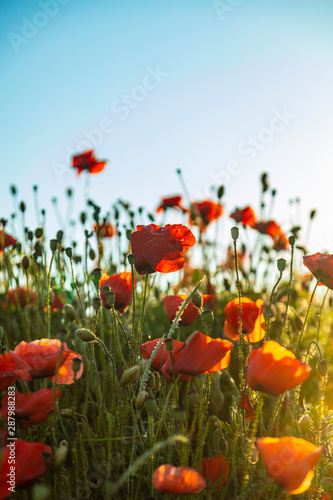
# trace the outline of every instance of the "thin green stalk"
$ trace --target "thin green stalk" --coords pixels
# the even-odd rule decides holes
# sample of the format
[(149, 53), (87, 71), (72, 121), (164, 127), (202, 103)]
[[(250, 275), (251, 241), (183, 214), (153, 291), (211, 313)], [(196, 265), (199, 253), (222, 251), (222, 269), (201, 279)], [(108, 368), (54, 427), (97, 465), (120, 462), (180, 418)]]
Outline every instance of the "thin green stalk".
[(322, 304), (320, 309), (318, 322), (317, 335), (317, 342), (319, 342), (319, 337), (321, 322), (321, 318), (323, 309), (325, 302), (325, 301), (330, 290), (328, 287), (324, 296)]
[(275, 421), (277, 417), (281, 406), (285, 396), (286, 392), (282, 393), (276, 402), (268, 427), (267, 432), (267, 433), (269, 436), (271, 432)]
[(51, 276), (51, 270), (53, 261), (54, 259), (55, 253), (53, 250), (50, 263), (48, 275), (48, 279), (47, 302), (47, 326), (48, 338), (50, 338), (51, 323), (50, 318), (50, 296)]
[(309, 313), (313, 298), (319, 282), (319, 280), (318, 280), (315, 286), (311, 296), (309, 304), (304, 321), (301, 331), (299, 336), (298, 341), (295, 352), (295, 356), (297, 356), (301, 341), (305, 328)]
[(289, 301), (290, 299), (290, 294), (292, 278), (293, 268), (294, 248), (294, 244), (290, 243), (291, 245), (291, 251), (290, 270), (290, 275), (288, 287), (287, 300), (286, 305), (286, 309), (284, 317), (279, 336), (278, 337), (277, 341), (280, 342), (281, 336), (283, 332), (288, 312)]
[(275, 291), (282, 278), (282, 272), (280, 272), (280, 275), (272, 290), (270, 298), (268, 314), (266, 332), (267, 340), (269, 340), (270, 336), (270, 326), (271, 310), (272, 302)]
[(244, 343), (242, 327), (242, 296), (240, 283), (238, 269), (238, 265), (237, 248), (236, 239), (233, 240), (234, 250), (235, 266), (236, 276), (236, 280), (238, 293), (239, 305), (239, 335), (240, 339), (239, 348), (239, 380), (240, 388), (242, 388), (244, 384), (243, 363), (243, 347)]
[(142, 342), (142, 338), (144, 322), (144, 318), (145, 310), (146, 300), (148, 285), (148, 279), (149, 275), (146, 271), (143, 298), (141, 309), (139, 326), (138, 330), (138, 334), (136, 346), (136, 353), (137, 351), (139, 346)]

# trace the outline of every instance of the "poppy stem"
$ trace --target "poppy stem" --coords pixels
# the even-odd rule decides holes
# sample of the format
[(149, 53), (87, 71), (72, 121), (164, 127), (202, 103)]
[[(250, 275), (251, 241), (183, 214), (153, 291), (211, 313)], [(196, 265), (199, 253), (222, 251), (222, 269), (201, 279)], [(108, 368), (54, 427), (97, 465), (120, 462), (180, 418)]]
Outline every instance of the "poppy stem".
[(267, 434), (270, 435), (273, 426), (278, 414), (283, 401), (285, 396), (286, 392), (282, 393), (279, 398), (276, 402), (273, 413), (268, 426)]
[(47, 302), (47, 326), (48, 338), (50, 338), (51, 323), (50, 319), (50, 296), (51, 276), (51, 270), (53, 261), (55, 256), (55, 252), (53, 250), (48, 273), (48, 279)]
[(301, 331), (299, 336), (298, 341), (295, 352), (295, 356), (297, 356), (300, 345), (305, 328), (309, 313), (313, 298), (319, 282), (319, 280), (317, 280), (317, 282), (312, 293), (309, 304), (304, 321)]
[(131, 260), (130, 264), (131, 266), (132, 287), (132, 305), (133, 303), (132, 310), (132, 323), (131, 342), (130, 347), (131, 351), (130, 354), (132, 360), (133, 351), (133, 347), (135, 336), (135, 324), (136, 304), (136, 292), (135, 281), (134, 268), (134, 264)]
[(324, 296), (322, 304), (320, 309), (318, 321), (317, 336), (317, 342), (319, 342), (319, 337), (321, 322), (321, 317), (323, 309), (325, 302), (325, 301), (330, 290), (328, 287), (327, 290)]
[(287, 300), (286, 305), (286, 309), (284, 317), (279, 336), (278, 337), (277, 342), (280, 342), (281, 336), (283, 332), (288, 312), (288, 310), (290, 295), (291, 286), (293, 269), (294, 246), (294, 240), (289, 239), (289, 240), (291, 247), (291, 251), (290, 270), (290, 275), (288, 287)]
[(242, 307), (241, 309), (242, 301), (241, 302), (242, 295), (240, 281), (239, 279), (238, 266), (237, 247), (236, 238), (233, 239), (234, 253), (235, 262), (236, 280), (237, 288), (238, 292), (239, 306), (239, 335), (240, 339), (239, 348), (239, 386), (242, 387), (244, 386), (243, 360), (243, 347), (244, 343), (242, 327)]
[(273, 297), (276, 289), (282, 278), (282, 276), (283, 272), (281, 271), (279, 277), (272, 290), (270, 297), (269, 307), (267, 321), (266, 336), (268, 341), (270, 338), (270, 326), (271, 310)]
[(146, 271), (144, 288), (142, 304), (141, 309), (139, 326), (138, 331), (138, 335), (136, 347), (136, 353), (140, 344), (141, 346), (142, 340), (143, 329), (144, 323), (144, 317), (145, 311), (146, 299), (148, 287), (148, 278), (149, 276), (148, 271)]
[(85, 326), (85, 312), (84, 308), (79, 291), (79, 289), (75, 279), (74, 271), (73, 266), (72, 258), (70, 256), (70, 262), (72, 278), (73, 283), (75, 286), (75, 287), (80, 305), (82, 310), (83, 318), (83, 323)]

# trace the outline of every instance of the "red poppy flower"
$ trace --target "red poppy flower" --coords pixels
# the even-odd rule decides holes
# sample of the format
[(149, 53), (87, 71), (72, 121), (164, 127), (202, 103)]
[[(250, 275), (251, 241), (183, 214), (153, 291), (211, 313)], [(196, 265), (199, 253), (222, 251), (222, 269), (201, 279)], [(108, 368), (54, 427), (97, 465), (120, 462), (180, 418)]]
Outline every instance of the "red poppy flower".
[[(50, 311), (53, 312), (57, 311), (58, 310), (62, 310), (64, 307), (64, 303), (58, 292), (54, 290), (52, 290), (52, 294), (53, 294), (52, 300), (50, 304)], [(44, 311), (47, 311), (47, 304), (45, 304), (44, 309)]]
[[(27, 304), (27, 288), (25, 287), (21, 287), (17, 286), (15, 290), (8, 290), (6, 298), (7, 304), (13, 304), (14, 306), (18, 306), (22, 308), (24, 308)], [(29, 305), (35, 305), (35, 293), (33, 290), (29, 289)]]
[(23, 360), (11, 352), (0, 355), (0, 392), (4, 390), (11, 385), (18, 379), (23, 380), (32, 380), (31, 367)]
[[(162, 366), (170, 359), (170, 354), (168, 350), (165, 346), (165, 341), (164, 339), (156, 354), (153, 360), (151, 365), (152, 369), (157, 371), (161, 370)], [(140, 350), (143, 358), (149, 360), (158, 343), (161, 339), (155, 339), (140, 345)], [(173, 345), (172, 356), (174, 357), (176, 352), (184, 345), (184, 342), (175, 340), (173, 340)]]
[(273, 250), (279, 251), (288, 249), (289, 245), (289, 241), (287, 237), (284, 235), (282, 235), (275, 239), (274, 240)]
[(228, 367), (230, 362), (230, 352), (233, 346), (231, 342), (219, 338), (215, 339), (198, 331), (192, 336), (184, 344), (173, 356), (173, 371), (170, 357), (166, 362), (162, 368), (162, 373), (171, 381), (173, 377), (172, 372), (176, 378), (180, 375), (180, 380), (187, 382), (189, 378), (199, 374), (203, 374), (215, 372), (222, 370)]
[(245, 409), (247, 416), (245, 417), (249, 420), (253, 419), (255, 416), (255, 415), (251, 402), (250, 398), (248, 393), (244, 392), (242, 389), (241, 394), (240, 402), (238, 406), (239, 410), (241, 408)]
[(93, 150), (89, 150), (85, 152), (75, 156), (73, 156), (73, 164), (72, 166), (78, 170), (78, 175), (80, 175), (82, 171), (86, 170), (91, 174), (98, 173), (105, 169), (106, 161), (98, 161), (93, 154)]
[(274, 249), (278, 250), (285, 249), (289, 246), (289, 242), (281, 228), (275, 221), (271, 220), (272, 221), (266, 221), (256, 222), (252, 227), (260, 232), (260, 233), (269, 235), (274, 242)]
[(10, 235), (6, 233), (2, 230), (0, 230), (0, 253), (6, 248), (10, 246), (13, 246), (17, 241), (15, 238)]
[(310, 376), (311, 368), (308, 364), (299, 361), (291, 351), (283, 347), (278, 343), (272, 340), (268, 340), (261, 348), (252, 350), (250, 355), (247, 374), (247, 381), (250, 387), (255, 390), (266, 392), (272, 395), (277, 395), (281, 394), (287, 390), (294, 388), (303, 382)]
[(231, 214), (230, 217), (234, 219), (237, 223), (241, 223), (245, 226), (248, 226), (253, 227), (257, 220), (253, 209), (249, 206), (248, 206), (243, 209), (238, 209)]
[(188, 495), (202, 492), (206, 487), (205, 479), (195, 470), (187, 467), (179, 467), (177, 468), (169, 464), (165, 464), (157, 468), (154, 472), (152, 480), (153, 482), (153, 487), (160, 492), (167, 492), (182, 495)]
[(111, 223), (107, 222), (98, 225), (96, 224), (93, 225), (93, 229), (95, 232), (99, 231), (99, 235), (103, 238), (109, 238), (113, 237), (116, 233), (115, 229)]
[(172, 196), (174, 197), (163, 198), (160, 205), (156, 210), (157, 214), (158, 213), (162, 211), (166, 211), (168, 208), (172, 208), (179, 209), (185, 213), (189, 210), (181, 206), (181, 202), (182, 198), (181, 196)]
[(75, 374), (72, 368), (73, 359), (79, 358), (82, 362), (82, 356), (68, 349), (66, 344), (57, 339), (40, 339), (28, 343), (24, 341), (20, 342), (14, 350), (14, 354), (18, 356), (30, 366), (34, 378), (48, 377), (51, 380), (59, 384), (70, 384), (74, 382), (76, 374), (76, 380), (80, 378), (83, 372), (83, 362), (79, 371)]
[[(244, 337), (252, 343), (260, 341), (265, 335), (265, 322), (263, 312), (263, 302), (260, 298), (255, 302), (248, 298), (242, 296), (241, 301), (242, 323), (242, 330)], [(225, 306), (224, 311), (226, 318), (224, 325), (224, 332), (227, 337), (232, 340), (239, 340), (239, 299), (237, 298), (231, 301)]]
[[(14, 441), (6, 443), (6, 447), (0, 450), (0, 498), (5, 498), (18, 488), (23, 488), (28, 487), (39, 477), (44, 475), (51, 462), (53, 456), (51, 448), (44, 444), (36, 442), (31, 443), (18, 439)], [(14, 471), (13, 479), (14, 485), (10, 484), (10, 471)], [(13, 466), (11, 460), (13, 457), (13, 452), (15, 457), (15, 462)]]
[[(163, 301), (165, 306), (168, 318), (171, 323), (173, 322), (181, 306), (188, 296), (189, 295), (174, 295), (164, 297)], [(193, 323), (197, 317), (200, 311), (198, 307), (194, 306), (191, 300), (183, 312), (179, 324), (184, 325), (189, 325)], [(203, 307), (211, 296), (209, 295), (202, 295), (203, 303)]]
[(100, 279), (99, 284), (100, 291), (101, 297), (103, 304), (106, 308), (111, 309), (111, 307), (108, 303), (105, 295), (103, 291), (103, 287), (107, 285), (110, 286), (111, 290), (115, 296), (114, 308), (120, 312), (120, 313), (124, 313), (131, 301), (132, 297), (132, 274), (129, 272), (123, 272), (119, 274), (115, 274), (110, 277), (108, 276), (104, 276)]
[(216, 490), (219, 490), (227, 480), (230, 468), (230, 464), (223, 455), (218, 455), (212, 457), (206, 458), (202, 458), (202, 474), (204, 478), (210, 480), (214, 486)]
[(294, 437), (284, 437), (282, 438), (265, 438), (257, 439), (256, 442), (258, 448), (263, 462), (266, 468), (268, 473), (273, 480), (293, 495), (300, 494), (309, 489), (314, 475), (313, 470), (321, 455), (323, 447), (317, 447), (306, 440)]
[(223, 204), (213, 202), (209, 200), (206, 200), (202, 202), (193, 202), (191, 206), (191, 215), (189, 219), (189, 225), (198, 224), (201, 232), (203, 232), (210, 223), (215, 220), (222, 216), (223, 212)]
[[(44, 388), (32, 393), (26, 394), (22, 394), (18, 392), (15, 393), (15, 418), (20, 420), (21, 428), (24, 429), (36, 424), (42, 423), (47, 420), (48, 415), (51, 411), (55, 411), (55, 397), (58, 401), (61, 395), (61, 390), (58, 388), (55, 389), (55, 394), (53, 389)], [(1, 402), (1, 414), (7, 422), (8, 412), (8, 400), (9, 396), (5, 395)]]
[(315, 254), (303, 257), (303, 263), (310, 271), (315, 277), (318, 280), (324, 285), (333, 290), (333, 255), (329, 254), (323, 254), (318, 252)]
[(137, 226), (137, 231), (133, 232), (131, 236), (131, 246), (135, 261), (135, 268), (140, 275), (156, 272), (167, 273), (173, 272), (181, 269), (184, 265), (184, 253), (195, 244), (196, 240), (191, 231), (185, 226), (178, 224), (171, 225), (169, 224), (163, 227), (153, 224), (144, 226), (142, 225)]

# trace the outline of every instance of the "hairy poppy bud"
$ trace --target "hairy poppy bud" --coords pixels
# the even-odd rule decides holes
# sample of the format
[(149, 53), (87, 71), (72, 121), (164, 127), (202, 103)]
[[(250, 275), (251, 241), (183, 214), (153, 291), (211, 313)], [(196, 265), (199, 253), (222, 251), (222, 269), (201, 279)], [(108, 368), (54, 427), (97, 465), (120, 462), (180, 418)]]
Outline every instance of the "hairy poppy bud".
[(76, 316), (75, 310), (73, 306), (70, 304), (66, 303), (65, 305), (64, 303), (64, 312), (66, 316), (69, 321), (74, 321)]
[(165, 341), (165, 346), (168, 350), (171, 353), (173, 349), (173, 340), (171, 338), (167, 338)]
[(114, 305), (115, 301), (115, 295), (110, 289), (105, 295), (107, 302), (111, 307)]
[(101, 278), (102, 274), (102, 272), (100, 268), (95, 268), (92, 272), (93, 277), (96, 282), (98, 283)]
[(203, 303), (203, 299), (201, 294), (197, 291), (196, 291), (192, 297), (191, 300), (194, 306), (195, 306), (200, 309), (202, 307)]
[(282, 258), (281, 258), (277, 260), (277, 267), (280, 273), (281, 271), (281, 273), (285, 270), (286, 266), (286, 260)]
[(101, 298), (99, 297), (95, 297), (92, 301), (92, 305), (95, 311), (98, 312), (101, 306)]
[(233, 240), (236, 241), (238, 239), (239, 235), (239, 231), (238, 227), (234, 226), (235, 227), (231, 228), (231, 235)]
[(95, 334), (89, 330), (85, 329), (77, 329), (75, 333), (80, 339), (81, 340), (85, 342), (91, 342), (95, 340), (96, 338)]
[(127, 257), (129, 263), (132, 267), (134, 264), (134, 256), (133, 254), (129, 254)]
[(319, 374), (321, 377), (325, 377), (327, 375), (328, 371), (328, 362), (323, 358), (319, 360), (317, 364), (317, 370)]
[(38, 239), (42, 237), (44, 232), (42, 227), (38, 227), (35, 231), (35, 235), (37, 239), (38, 237)]
[(121, 378), (119, 383), (121, 387), (122, 387), (126, 386), (135, 382), (139, 375), (140, 369), (141, 368), (137, 365), (131, 367), (124, 371)]
[(26, 255), (25, 254), (22, 258), (21, 263), (24, 270), (27, 271), (29, 269), (30, 265), (30, 260), (28, 256)]
[(70, 258), (72, 258), (72, 249), (71, 247), (67, 247), (65, 250), (66, 255)]
[(65, 462), (68, 452), (68, 444), (66, 440), (64, 440), (60, 442), (59, 447), (55, 450), (54, 455), (54, 467), (56, 468), (63, 464)]
[(148, 392), (144, 391), (141, 391), (139, 395), (137, 396), (136, 401), (136, 405), (139, 409), (144, 403), (145, 399), (149, 396)]
[(202, 318), (205, 324), (208, 325), (212, 325), (214, 320), (214, 315), (213, 311), (209, 310), (204, 310), (202, 314)]
[(58, 240), (56, 239), (51, 239), (50, 242), (50, 248), (52, 252), (55, 252), (57, 250), (58, 244)]

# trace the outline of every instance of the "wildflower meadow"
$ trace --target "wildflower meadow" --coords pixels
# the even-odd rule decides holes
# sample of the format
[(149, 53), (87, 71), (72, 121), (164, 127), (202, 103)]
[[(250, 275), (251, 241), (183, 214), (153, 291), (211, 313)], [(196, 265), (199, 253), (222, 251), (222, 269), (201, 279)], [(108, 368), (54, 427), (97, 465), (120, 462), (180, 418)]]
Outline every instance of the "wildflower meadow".
[[(15, 185), (10, 186), (15, 209), (11, 218), (1, 218), (0, 237), (0, 422), (0, 498), (44, 500), (96, 499), (167, 500), (180, 498), (228, 500), (331, 499), (333, 494), (333, 295), (333, 255), (308, 252), (302, 238), (305, 229), (295, 225), (284, 226), (271, 212), (277, 192), (271, 188), (268, 173), (261, 174), (258, 209), (245, 204), (228, 213), (223, 207), (226, 186), (216, 186), (210, 199), (190, 200), (181, 170), (177, 171), (183, 193), (166, 193), (149, 212), (144, 206), (134, 210), (129, 201), (111, 200), (108, 213), (89, 197), (89, 183), (109, 165), (91, 150), (73, 155), (71, 168), (86, 180), (86, 209), (74, 215), (78, 226), (74, 237), (71, 226), (49, 227), (38, 203), (38, 185), (33, 187), (40, 226), (26, 227), (26, 202), (21, 201)], [(221, 242), (218, 229), (225, 219), (234, 221), (227, 241)], [(315, 209), (308, 218), (308, 230), (315, 221)], [(69, 207), (75, 192), (69, 187), (67, 194)]]

